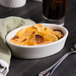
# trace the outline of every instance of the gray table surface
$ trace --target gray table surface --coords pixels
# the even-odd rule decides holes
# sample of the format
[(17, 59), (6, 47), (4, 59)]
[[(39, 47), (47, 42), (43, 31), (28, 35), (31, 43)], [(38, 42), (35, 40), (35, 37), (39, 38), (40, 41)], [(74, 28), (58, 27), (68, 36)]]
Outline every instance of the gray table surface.
[[(54, 55), (44, 58), (40, 59), (30, 60), (19, 59), (12, 56), (10, 68), (10, 70), (7, 76), (37, 76), (39, 72), (40, 72), (44, 70), (53, 64), (67, 52), (69, 51), (71, 50), (69, 50), (74, 42), (76, 42), (76, 0), (67, 0), (67, 6), (65, 18), (65, 26), (69, 31), (69, 35), (67, 39), (66, 43), (63, 49), (58, 53)], [(37, 22), (42, 22), (42, 4), (43, 3), (30, 0), (27, 0), (27, 4), (23, 7), (14, 9), (12, 8), (7, 8), (0, 6), (0, 18), (4, 18), (10, 16), (17, 16), (25, 18), (29, 18)], [(76, 76), (76, 55), (74, 54), (72, 55), (71, 55), (62, 62), (62, 63), (59, 67), (54, 73), (53, 76)]]

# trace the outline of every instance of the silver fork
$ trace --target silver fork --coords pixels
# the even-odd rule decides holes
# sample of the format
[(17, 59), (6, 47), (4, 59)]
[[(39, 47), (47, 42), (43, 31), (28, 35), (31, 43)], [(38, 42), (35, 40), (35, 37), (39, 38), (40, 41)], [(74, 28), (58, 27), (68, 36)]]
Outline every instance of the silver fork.
[(72, 47), (70, 52), (68, 52), (55, 63), (50, 67), (47, 69), (39, 73), (39, 76), (52, 76), (52, 75), (54, 72), (58, 67), (64, 60), (66, 58), (70, 55), (72, 54), (76, 54), (76, 45), (75, 43)]

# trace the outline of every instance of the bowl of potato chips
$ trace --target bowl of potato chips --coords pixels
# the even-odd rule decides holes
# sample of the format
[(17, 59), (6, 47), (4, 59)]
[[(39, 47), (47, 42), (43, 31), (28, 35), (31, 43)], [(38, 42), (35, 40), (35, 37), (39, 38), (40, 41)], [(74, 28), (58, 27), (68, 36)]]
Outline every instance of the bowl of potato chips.
[(33, 59), (45, 57), (50, 56), (57, 53), (58, 52), (64, 47), (65, 42), (68, 35), (68, 30), (64, 27), (59, 26), (55, 24), (36, 24), (34, 25), (29, 25), (20, 27), (14, 30), (9, 33), (8, 34), (6, 37), (6, 41), (8, 45), (11, 49), (14, 56), (21, 58), (28, 59)]

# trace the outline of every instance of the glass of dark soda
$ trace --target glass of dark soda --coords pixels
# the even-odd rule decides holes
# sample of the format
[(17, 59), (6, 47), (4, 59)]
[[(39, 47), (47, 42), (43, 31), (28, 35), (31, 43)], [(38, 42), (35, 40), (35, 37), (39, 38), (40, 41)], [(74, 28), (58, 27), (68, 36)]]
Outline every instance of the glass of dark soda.
[(66, 0), (43, 0), (43, 18), (44, 22), (55, 23), (60, 24), (64, 23), (64, 19), (66, 6)]

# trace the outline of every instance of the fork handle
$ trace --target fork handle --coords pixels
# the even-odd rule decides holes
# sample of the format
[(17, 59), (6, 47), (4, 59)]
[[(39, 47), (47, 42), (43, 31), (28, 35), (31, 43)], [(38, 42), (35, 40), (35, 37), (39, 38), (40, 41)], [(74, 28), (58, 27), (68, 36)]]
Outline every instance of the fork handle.
[(63, 56), (55, 63), (50, 67), (49, 68), (45, 70), (40, 73), (39, 72), (39, 76), (51, 76), (53, 73), (57, 68), (63, 61), (66, 57), (67, 57), (72, 53), (74, 52), (69, 52), (67, 53)]
[(76, 51), (72, 51), (74, 52), (69, 52), (67, 53), (54, 64), (56, 64), (51, 71), (51, 68), (48, 72), (48, 76), (51, 76), (58, 67), (68, 56), (72, 54), (76, 54)]

